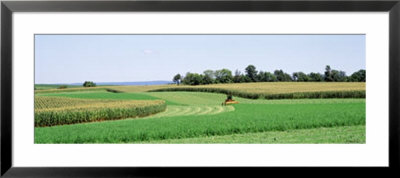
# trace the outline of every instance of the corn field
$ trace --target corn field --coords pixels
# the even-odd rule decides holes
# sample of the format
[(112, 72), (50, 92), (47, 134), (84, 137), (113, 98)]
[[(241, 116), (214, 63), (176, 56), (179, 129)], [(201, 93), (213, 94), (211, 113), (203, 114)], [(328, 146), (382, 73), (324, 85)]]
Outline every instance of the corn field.
[(35, 127), (39, 127), (60, 125), (108, 120), (112, 120), (147, 116), (153, 114), (166, 110), (166, 106), (165, 101), (159, 100), (109, 100), (87, 99), (81, 99), (61, 97), (41, 96), (35, 96)]
[(283, 93), (252, 93), (245, 90), (239, 91), (241, 90), (234, 90), (222, 88), (209, 88), (201, 87), (203, 88), (185, 87), (178, 87), (176, 88), (168, 88), (152, 90), (150, 92), (174, 91), (181, 91), (202, 92), (221, 93), (226, 94), (230, 94), (234, 96), (252, 99), (287, 99), (320, 98), (365, 98), (366, 94), (365, 90), (351, 91), (325, 91), (305, 92)]

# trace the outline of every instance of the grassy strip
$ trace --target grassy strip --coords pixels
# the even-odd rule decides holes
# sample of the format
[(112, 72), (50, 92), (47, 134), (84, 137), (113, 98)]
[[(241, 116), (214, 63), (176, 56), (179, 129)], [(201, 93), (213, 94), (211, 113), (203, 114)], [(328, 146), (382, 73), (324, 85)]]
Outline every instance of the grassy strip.
[(366, 129), (365, 125), (359, 125), (355, 126), (347, 126), (327, 128), (323, 127), (322, 128), (304, 129), (293, 130), (283, 131), (274, 131), (255, 133), (233, 134), (229, 135), (200, 137), (180, 139), (173, 139), (139, 142), (137, 143), (152, 144), (198, 144), (231, 144), (235, 143), (246, 144), (266, 144), (264, 143), (273, 144), (300, 144), (340, 143), (357, 143), (364, 144), (366, 141)]
[(39, 127), (60, 125), (69, 124), (89, 122), (108, 120), (113, 120), (127, 118), (143, 117), (166, 110), (166, 103), (160, 100), (144, 101), (131, 101), (127, 100), (123, 101), (113, 100), (90, 100), (56, 97), (35, 97), (35, 127)]
[(285, 93), (277, 94), (255, 93), (251, 93), (240, 91), (226, 89), (220, 88), (203, 88), (183, 87), (175, 88), (165, 88), (159, 89), (149, 90), (149, 92), (156, 92), (175, 91), (179, 91), (202, 92), (207, 92), (216, 93), (231, 94), (234, 96), (252, 99), (257, 99), (261, 98), (268, 99), (292, 99), (313, 98), (365, 98), (366, 95), (365, 90), (353, 91), (325, 91), (307, 92), (303, 92)]

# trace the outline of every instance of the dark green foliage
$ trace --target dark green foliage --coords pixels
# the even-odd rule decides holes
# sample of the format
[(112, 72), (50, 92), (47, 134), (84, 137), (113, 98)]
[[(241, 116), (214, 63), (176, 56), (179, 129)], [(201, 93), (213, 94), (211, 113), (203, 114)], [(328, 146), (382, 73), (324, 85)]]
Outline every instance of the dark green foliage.
[(293, 74), (293, 79), (294, 81), (303, 82), (311, 81), (311, 78), (309, 76), (302, 72), (296, 72), (294, 73)]
[(284, 70), (275, 70), (274, 73), (275, 77), (276, 75), (277, 81), (292, 81), (292, 79), (290, 75), (284, 72), (282, 71)]
[[(232, 72), (227, 69), (216, 70), (216, 71), (211, 70), (207, 70), (202, 73), (204, 74), (190, 73), (190, 72), (185, 76), (186, 80), (182, 83), (189, 85), (197, 85), (225, 83), (237, 83), (260, 82), (288, 82), (292, 81), (303, 82), (320, 82), (324, 81), (329, 82), (365, 82), (365, 70), (360, 70), (356, 72), (351, 76), (346, 76), (346, 72), (338, 70), (334, 70), (328, 65), (326, 66), (324, 74), (316, 73), (312, 72), (308, 74), (301, 72), (296, 72), (291, 75), (286, 73), (282, 70), (275, 70), (274, 73), (267, 72), (261, 71), (259, 73), (254, 65), (248, 65), (245, 69), (246, 74), (242, 74), (239, 70), (236, 70), (234, 76), (232, 76)], [(174, 82), (178, 82), (174, 78)]]
[(107, 92), (116, 93), (123, 93), (123, 92), (118, 90), (112, 89), (107, 88), (106, 90)]
[(309, 81), (315, 82), (319, 82), (324, 80), (324, 79), (323, 75), (319, 73), (315, 73), (311, 72), (308, 76), (310, 80)]
[(182, 82), (187, 85), (197, 85), (201, 84), (202, 80), (202, 76), (196, 73), (190, 73), (188, 72), (184, 78)]
[(57, 88), (59, 89), (63, 89), (67, 88), (67, 85), (61, 85)]
[(349, 78), (348, 76), (348, 81), (353, 82), (365, 82), (366, 80), (366, 71), (364, 70), (360, 70), (356, 72), (354, 72)]
[(203, 75), (203, 82), (201, 83), (207, 84), (211, 84), (215, 83), (215, 72), (212, 70), (205, 70), (203, 73), (204, 77)]
[(214, 82), (213, 78), (210, 77), (212, 76), (206, 75), (201, 75), (202, 77), (201, 84), (213, 84)]
[(277, 81), (277, 79), (275, 75), (269, 72), (266, 72), (260, 71), (258, 75), (257, 76), (258, 80), (256, 81), (263, 82), (273, 82)]
[(239, 70), (237, 70), (236, 69), (235, 74), (233, 78), (233, 82), (236, 83), (244, 83), (245, 81), (243, 76)]
[(246, 76), (249, 77), (252, 82), (256, 82), (257, 80), (257, 71), (255, 66), (254, 65), (250, 65), (245, 68)]
[(345, 72), (344, 71), (332, 70), (331, 73), (331, 77), (333, 81), (338, 82), (345, 82), (347, 77), (346, 76)]
[(173, 83), (174, 82), (178, 85), (179, 85), (182, 79), (181, 75), (180, 74), (176, 74), (173, 79)]
[(247, 83), (252, 82), (251, 78), (247, 77), (249, 76), (244, 76), (244, 81)]
[(94, 82), (90, 81), (86, 81), (83, 83), (83, 87), (96, 87), (96, 84)]
[(324, 80), (328, 82), (332, 82), (333, 80), (331, 72), (331, 68), (328, 64), (325, 69), (325, 74), (324, 72), (325, 76), (324, 74)]
[(216, 79), (215, 78), (216, 83), (232, 83), (233, 80), (232, 73), (230, 70), (226, 69), (221, 69), (223, 70), (216, 70), (215, 73), (215, 77)]
[(324, 81), (325, 80), (327, 82), (344, 82), (348, 80), (348, 78), (345, 73), (344, 71), (334, 70), (333, 71), (329, 65), (327, 65), (325, 69)]

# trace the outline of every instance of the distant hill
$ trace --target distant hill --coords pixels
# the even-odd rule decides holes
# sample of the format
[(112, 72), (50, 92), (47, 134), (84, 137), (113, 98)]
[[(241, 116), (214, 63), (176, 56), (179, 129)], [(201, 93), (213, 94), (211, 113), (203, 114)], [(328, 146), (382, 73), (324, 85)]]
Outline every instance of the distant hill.
[[(95, 82), (97, 86), (108, 85), (162, 85), (174, 83), (170, 81), (140, 81), (138, 82)], [(35, 84), (38, 85), (69, 85), (76, 86), (80, 86), (84, 83), (70, 83), (68, 84)]]

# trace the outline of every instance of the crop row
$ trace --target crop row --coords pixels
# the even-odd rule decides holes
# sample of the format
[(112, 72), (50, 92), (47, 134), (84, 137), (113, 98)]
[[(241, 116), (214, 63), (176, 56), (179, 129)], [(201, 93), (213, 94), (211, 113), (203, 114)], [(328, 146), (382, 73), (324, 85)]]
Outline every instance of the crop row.
[(96, 100), (80, 99), (64, 97), (44, 96), (35, 96), (34, 105), (35, 110), (50, 109), (58, 108), (73, 107), (82, 106), (87, 105), (85, 106), (91, 105), (96, 103), (100, 103), (115, 102), (115, 100)]
[(149, 92), (175, 91), (181, 91), (202, 92), (206, 92), (217, 93), (230, 94), (234, 96), (252, 99), (290, 99), (313, 98), (365, 98), (366, 95), (365, 90), (347, 91), (324, 91), (304, 92), (282, 93), (275, 94), (261, 93), (251, 93), (242, 91), (232, 90), (221, 88), (202, 88), (182, 87), (176, 88), (167, 88), (151, 90)]
[(61, 97), (35, 97), (35, 127), (53, 126), (58, 125), (81, 123), (88, 122), (129, 118), (142, 117), (161, 112), (166, 110), (166, 105), (164, 101), (160, 100), (118, 100), (93, 100), (77, 99)]

